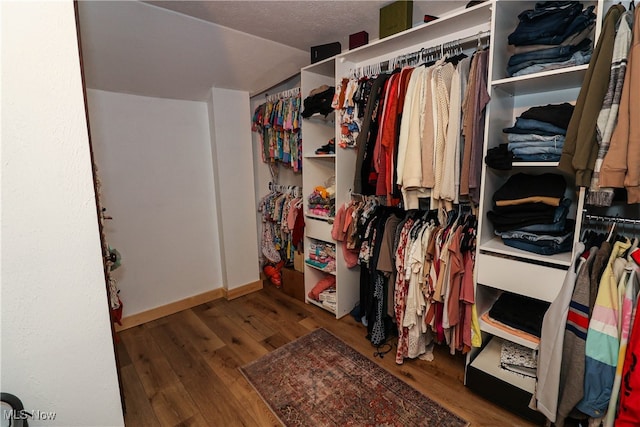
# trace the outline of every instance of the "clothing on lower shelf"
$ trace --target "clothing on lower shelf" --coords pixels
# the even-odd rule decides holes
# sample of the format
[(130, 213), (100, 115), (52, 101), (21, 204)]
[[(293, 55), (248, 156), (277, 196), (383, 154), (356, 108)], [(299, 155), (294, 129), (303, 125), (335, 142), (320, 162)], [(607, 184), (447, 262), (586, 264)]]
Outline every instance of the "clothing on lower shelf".
[(493, 197), (494, 205), (492, 211), (487, 212), (487, 217), (494, 227), (495, 234), (501, 237), (505, 245), (530, 252), (545, 255), (550, 255), (570, 251), (573, 245), (574, 221), (567, 219), (571, 200), (564, 198), (567, 183), (561, 175), (549, 173), (534, 175), (519, 173), (510, 176), (506, 183), (495, 192)]
[(505, 340), (502, 342), (500, 360), (500, 365), (503, 369), (529, 377), (536, 378), (537, 362), (537, 356), (536, 351), (530, 348)]
[(581, 65), (590, 62), (593, 44), (589, 37), (595, 26), (596, 15), (594, 13), (595, 6), (590, 6), (584, 9), (582, 3), (577, 1), (548, 1), (536, 3), (534, 9), (528, 9), (518, 15), (519, 22), (516, 28), (508, 37), (508, 41), (512, 55), (509, 59), (506, 71), (508, 76), (516, 76), (571, 66)]
[(316, 240), (313, 240), (309, 245), (307, 252), (307, 259), (304, 261), (309, 265), (326, 272), (333, 273), (336, 269), (336, 263), (335, 256), (336, 258), (335, 244)]
[(549, 303), (524, 296), (505, 292), (501, 294), (488, 312), (491, 318), (511, 327), (535, 336), (540, 337), (542, 326), (542, 321), (545, 313), (549, 306)]
[(335, 290), (336, 281), (336, 277), (332, 275), (327, 275), (321, 279), (317, 282), (307, 296), (310, 298), (317, 301), (321, 301), (320, 296), (322, 294), (329, 289), (333, 288)]

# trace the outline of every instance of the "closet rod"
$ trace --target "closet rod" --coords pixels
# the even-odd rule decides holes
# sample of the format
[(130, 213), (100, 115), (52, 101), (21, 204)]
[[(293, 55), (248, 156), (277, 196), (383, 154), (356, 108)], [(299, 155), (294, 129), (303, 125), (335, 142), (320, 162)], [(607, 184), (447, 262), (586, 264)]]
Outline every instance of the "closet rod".
[(421, 48), (420, 50), (394, 57), (388, 60), (382, 61), (376, 64), (372, 64), (356, 68), (350, 70), (350, 75), (358, 77), (361, 76), (369, 76), (388, 71), (395, 63), (407, 63), (409, 58), (416, 58), (417, 61), (424, 60), (423, 56), (431, 52), (438, 52), (442, 58), (445, 47), (462, 46), (477, 40), (479, 50), (482, 40), (491, 36), (491, 30), (485, 30), (474, 35), (446, 42), (439, 45), (426, 48)]
[(584, 216), (585, 219), (593, 221), (608, 222), (613, 222), (627, 224), (640, 224), (640, 219), (634, 219), (619, 217), (605, 216), (586, 214)]
[(301, 192), (301, 189), (302, 190), (300, 186), (292, 185), (283, 185), (270, 182), (269, 184), (269, 188), (271, 191), (284, 192), (291, 190), (295, 192)]
[(286, 90), (273, 94), (271, 94), (265, 93), (265, 98), (269, 101), (276, 101), (279, 99), (283, 98), (287, 98), (296, 96), (300, 94), (300, 87), (290, 89)]

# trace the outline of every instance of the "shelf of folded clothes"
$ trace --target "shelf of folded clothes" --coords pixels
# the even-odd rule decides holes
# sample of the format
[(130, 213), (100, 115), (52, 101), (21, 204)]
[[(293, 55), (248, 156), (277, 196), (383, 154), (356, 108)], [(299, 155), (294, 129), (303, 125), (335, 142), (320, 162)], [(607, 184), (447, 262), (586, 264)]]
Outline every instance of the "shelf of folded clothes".
[[(311, 259), (306, 259), (305, 262), (309, 267), (313, 268), (318, 270), (332, 275), (336, 275), (336, 274), (335, 270), (329, 270), (326, 268), (330, 268), (327, 263), (319, 263)], [(335, 265), (334, 263), (334, 267), (335, 269)]]
[(512, 327), (490, 317), (489, 311), (488, 311), (479, 317), (480, 330), (518, 344), (531, 349), (535, 349), (539, 348), (540, 338)]
[(506, 136), (508, 143), (503, 143), (496, 147), (488, 150), (485, 161), (488, 166), (495, 169), (508, 170), (515, 166), (521, 165), (526, 166), (539, 166), (543, 165), (556, 166), (560, 159), (563, 149), (567, 130), (574, 108), (573, 104), (565, 103), (532, 107), (525, 111), (518, 117), (513, 125), (502, 130)]
[(481, 251), (510, 256), (523, 259), (539, 261), (540, 262), (559, 265), (568, 267), (571, 263), (571, 253), (569, 252), (552, 255), (540, 255), (532, 252), (519, 249), (505, 245), (500, 237), (497, 237), (479, 246)]
[(307, 257), (304, 262), (309, 266), (313, 268), (332, 275), (336, 274), (336, 248), (335, 244), (317, 240), (312, 240), (309, 244), (307, 250)]
[(318, 280), (307, 295), (306, 301), (310, 303), (318, 306), (335, 314), (337, 307), (336, 280), (335, 276), (325, 276)]
[(509, 370), (502, 366), (501, 361), (501, 356), (503, 352), (503, 348), (504, 340), (498, 337), (493, 337), (472, 362), (471, 361), (470, 367), (477, 369), (503, 381), (530, 393), (533, 393), (535, 386), (535, 378), (528, 376)]
[[(595, 4), (585, 4), (577, 2), (566, 2), (560, 7), (554, 2), (537, 2), (533, 9), (522, 10), (521, 5), (517, 2), (509, 8), (518, 8), (517, 12), (510, 16), (517, 16), (518, 20), (516, 27), (508, 36), (506, 42), (506, 53), (509, 61), (503, 66), (507, 76), (513, 77), (586, 64), (590, 61), (593, 50), (594, 31), (596, 24)], [(525, 3), (526, 7), (531, 5)]]
[(323, 186), (316, 186), (311, 194), (307, 195), (306, 214), (309, 218), (311, 214), (316, 218), (331, 218), (335, 216), (335, 177), (330, 177)]
[(553, 173), (532, 174), (517, 173), (510, 176), (507, 180), (493, 195), (493, 209), (487, 213), (487, 218), (493, 226), (496, 238), (482, 243), (480, 249), (485, 251), (494, 252), (568, 266), (571, 262), (571, 252), (573, 245), (575, 222), (567, 217), (573, 201), (565, 197), (567, 186), (564, 176)]

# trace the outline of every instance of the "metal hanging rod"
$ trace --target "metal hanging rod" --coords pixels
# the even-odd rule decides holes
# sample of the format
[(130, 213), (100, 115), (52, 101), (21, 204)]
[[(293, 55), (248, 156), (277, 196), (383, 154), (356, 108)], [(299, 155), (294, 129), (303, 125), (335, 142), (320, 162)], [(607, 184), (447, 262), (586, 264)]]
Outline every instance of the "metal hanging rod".
[(300, 87), (295, 87), (297, 88), (294, 88), (283, 91), (273, 94), (271, 94), (265, 93), (265, 98), (269, 101), (273, 102), (283, 98), (288, 98), (298, 96), (300, 93)]
[(456, 49), (460, 49), (471, 42), (476, 42), (479, 50), (482, 46), (482, 40), (490, 37), (491, 32), (487, 30), (478, 33), (474, 35), (450, 41), (409, 53), (400, 55), (378, 63), (355, 68), (350, 70), (350, 75), (356, 77), (371, 76), (385, 72), (398, 66), (413, 65), (426, 61), (430, 58), (436, 60), (442, 58), (447, 50)]
[(635, 219), (627, 218), (616, 216), (617, 217), (609, 216), (594, 215), (588, 214), (584, 214), (584, 218), (589, 221), (608, 222), (612, 222), (624, 224), (640, 224), (640, 219)]

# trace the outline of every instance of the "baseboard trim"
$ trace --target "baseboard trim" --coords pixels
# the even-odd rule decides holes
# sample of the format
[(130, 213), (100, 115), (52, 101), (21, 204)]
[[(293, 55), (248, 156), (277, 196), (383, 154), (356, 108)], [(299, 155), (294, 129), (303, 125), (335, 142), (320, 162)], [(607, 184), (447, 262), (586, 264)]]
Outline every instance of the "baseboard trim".
[(167, 316), (174, 314), (180, 311), (188, 309), (204, 303), (223, 298), (230, 300), (243, 296), (262, 289), (263, 285), (262, 279), (230, 290), (222, 288), (217, 289), (193, 296), (152, 309), (129, 316), (125, 317), (121, 321), (121, 325), (116, 324), (115, 327), (116, 332), (125, 330)]
[(225, 291), (222, 287), (217, 289), (193, 296), (142, 312), (130, 316), (124, 317), (121, 321), (122, 325), (115, 324), (115, 330), (120, 331), (128, 329), (178, 312), (211, 301), (225, 297)]
[(225, 290), (225, 297), (228, 301), (251, 293), (263, 289), (263, 280), (257, 280), (257, 281), (229, 290)]

